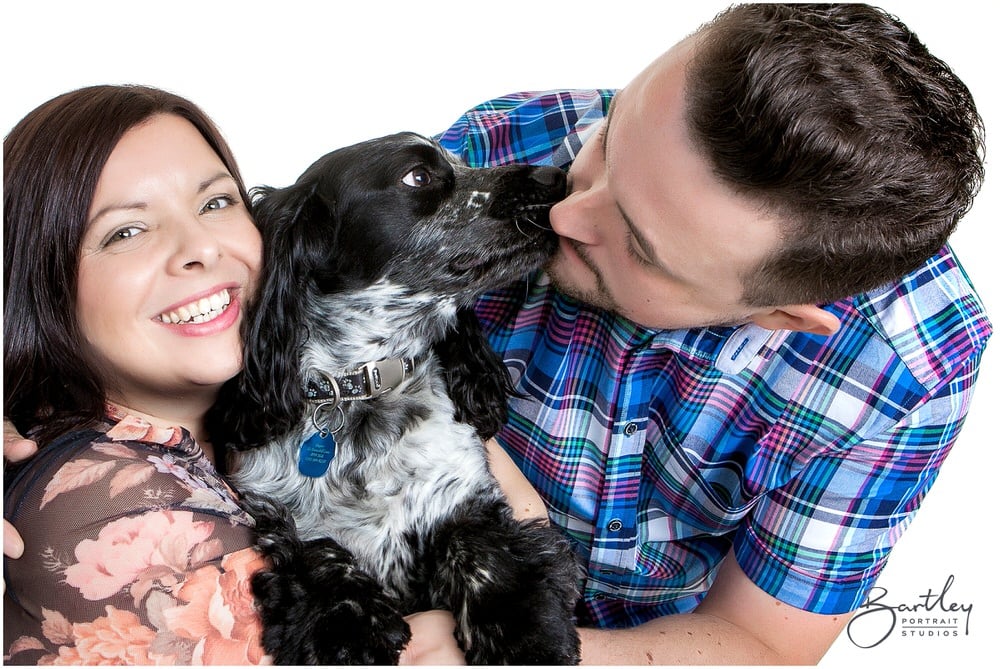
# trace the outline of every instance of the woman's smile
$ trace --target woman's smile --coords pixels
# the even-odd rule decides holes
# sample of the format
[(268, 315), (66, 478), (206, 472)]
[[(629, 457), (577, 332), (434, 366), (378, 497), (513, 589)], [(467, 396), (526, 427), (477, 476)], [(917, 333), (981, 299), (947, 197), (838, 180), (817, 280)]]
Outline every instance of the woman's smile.
[(184, 305), (169, 309), (159, 316), (161, 322), (177, 324), (202, 323), (213, 320), (219, 316), (231, 304), (231, 297), (228, 287), (223, 289), (208, 296), (193, 300)]
[[(260, 259), (260, 237), (241, 198), (235, 181), (196, 128), (184, 119), (164, 114), (131, 129), (121, 138), (105, 165), (95, 192), (90, 224), (85, 235), (79, 268), (78, 315), (92, 357), (104, 369), (115, 400), (137, 410), (136, 396), (145, 398), (144, 411), (151, 416), (166, 412), (179, 393), (192, 399), (200, 391), (203, 402), (210, 402), (215, 390), (239, 371), (242, 362), (240, 330), (243, 297), (255, 282)], [(164, 406), (153, 406), (161, 395), (170, 398)], [(116, 300), (107, 300), (109, 288), (118, 291)]]

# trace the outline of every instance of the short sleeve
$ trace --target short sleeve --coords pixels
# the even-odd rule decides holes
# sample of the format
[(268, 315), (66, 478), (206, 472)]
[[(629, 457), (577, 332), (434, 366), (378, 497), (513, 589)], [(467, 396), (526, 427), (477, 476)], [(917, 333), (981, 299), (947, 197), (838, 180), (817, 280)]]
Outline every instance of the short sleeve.
[(751, 580), (774, 597), (798, 608), (822, 614), (850, 613), (861, 605), (885, 565), (892, 547), (908, 526), (931, 487), (955, 441), (967, 412), (979, 361), (979, 353), (966, 361), (952, 378), (883, 435), (840, 449), (830, 449), (813, 459), (790, 483), (765, 495), (735, 535), (734, 550), (738, 563)]

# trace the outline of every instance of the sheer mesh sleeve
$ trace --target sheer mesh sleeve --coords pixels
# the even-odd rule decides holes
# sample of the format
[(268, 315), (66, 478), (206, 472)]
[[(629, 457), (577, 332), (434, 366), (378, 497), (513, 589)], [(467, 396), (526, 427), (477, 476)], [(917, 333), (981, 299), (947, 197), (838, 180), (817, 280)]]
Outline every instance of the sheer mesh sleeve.
[(128, 418), (97, 430), (71, 433), (46, 448), (5, 483), (5, 515), (25, 538), (25, 553), (19, 560), (5, 560), (5, 664), (246, 664), (267, 661), (260, 646), (260, 623), (249, 586), (250, 576), (264, 564), (252, 547), (252, 522), (238, 507), (235, 496), (185, 431), (156, 429)]

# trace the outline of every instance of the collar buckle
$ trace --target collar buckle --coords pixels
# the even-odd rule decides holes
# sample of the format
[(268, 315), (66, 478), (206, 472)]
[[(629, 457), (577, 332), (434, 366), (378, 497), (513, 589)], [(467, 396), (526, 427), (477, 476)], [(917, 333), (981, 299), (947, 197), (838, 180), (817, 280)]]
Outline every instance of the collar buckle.
[(399, 358), (366, 363), (359, 369), (363, 374), (369, 390), (368, 394), (373, 397), (386, 393), (399, 385), (406, 376), (406, 360)]

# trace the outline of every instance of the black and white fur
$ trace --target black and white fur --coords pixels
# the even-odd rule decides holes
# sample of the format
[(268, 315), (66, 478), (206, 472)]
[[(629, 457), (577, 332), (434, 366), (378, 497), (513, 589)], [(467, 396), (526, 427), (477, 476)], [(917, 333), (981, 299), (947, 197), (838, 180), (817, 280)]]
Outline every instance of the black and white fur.
[[(274, 567), (253, 580), (265, 625), (264, 645), (278, 663), (394, 663), (410, 635), (401, 615), (431, 608), (450, 609), (457, 621), (456, 637), (472, 664), (566, 664), (579, 662), (579, 643), (573, 619), (578, 573), (572, 550), (558, 531), (538, 522), (516, 521), (488, 468), (481, 436), (492, 435), (506, 415), (507, 373), (484, 340), (468, 308), (482, 292), (513, 282), (544, 262), (556, 245), (547, 217), (549, 207), (565, 194), (565, 176), (558, 169), (521, 166), (472, 170), (426, 138), (403, 132), (324, 155), (289, 188), (266, 190), (253, 209), (265, 237), (261, 288), (247, 323), (245, 370), (214, 419), (243, 450), (236, 455), (234, 482), (251, 500), (262, 548)], [(317, 370), (336, 376), (363, 363), (394, 358), (414, 358), (414, 374), (390, 392), (368, 401), (344, 402), (329, 420), (336, 423), (337, 452), (324, 477), (310, 478), (297, 471), (298, 446), (317, 429), (303, 386)], [(279, 504), (288, 506), (298, 535)]]

